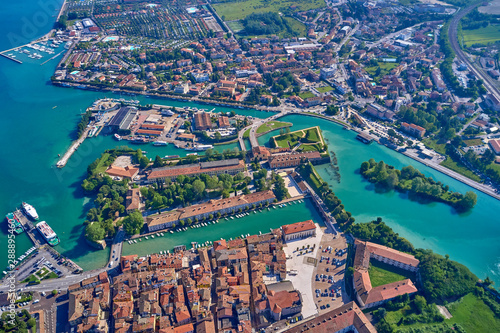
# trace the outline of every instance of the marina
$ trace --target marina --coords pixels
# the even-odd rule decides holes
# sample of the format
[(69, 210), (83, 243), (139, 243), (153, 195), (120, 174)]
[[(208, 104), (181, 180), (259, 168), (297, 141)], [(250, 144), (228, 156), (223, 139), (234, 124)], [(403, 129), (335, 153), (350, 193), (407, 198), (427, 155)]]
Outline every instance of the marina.
[(271, 209), (264, 208), (236, 214), (230, 217), (222, 217), (217, 220), (202, 222), (200, 224), (182, 227), (174, 231), (160, 231), (164, 234), (157, 237), (157, 231), (146, 235), (135, 236), (134, 238), (124, 242), (123, 249), (123, 255), (134, 254), (143, 255), (151, 253), (159, 253), (159, 251), (168, 251), (172, 252), (176, 246), (186, 246), (186, 248), (193, 248), (193, 243), (195, 248), (210, 246), (211, 242), (215, 241), (221, 238), (228, 239), (245, 238), (249, 235), (269, 232), (271, 228), (277, 228), (283, 224), (303, 221), (311, 219), (316, 222), (322, 224), (321, 218), (310, 199), (300, 199), (291, 204), (281, 205), (282, 208)]

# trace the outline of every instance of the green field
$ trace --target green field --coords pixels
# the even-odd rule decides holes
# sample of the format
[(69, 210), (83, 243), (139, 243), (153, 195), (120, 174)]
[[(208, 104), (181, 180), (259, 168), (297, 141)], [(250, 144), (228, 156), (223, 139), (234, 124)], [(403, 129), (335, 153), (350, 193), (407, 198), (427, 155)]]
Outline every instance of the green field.
[(464, 140), (464, 142), (468, 145), (466, 146), (471, 146), (482, 145), (483, 143), (481, 139), (471, 139), (469, 140)]
[(321, 93), (325, 93), (333, 90), (334, 89), (330, 86), (323, 86), (325, 87), (320, 87), (316, 89)]
[[(377, 66), (372, 66), (366, 67), (364, 68), (374, 80), (378, 82), (382, 77), (390, 73), (391, 70), (399, 65), (398, 63), (380, 62), (379, 62)], [(377, 76), (377, 71), (379, 67), (380, 68), (380, 72)]]
[(271, 122), (267, 122), (263, 124), (257, 129), (256, 133), (258, 134), (281, 128), (286, 127), (292, 126), (294, 124), (287, 122), (273, 121)]
[(486, 45), (489, 43), (494, 43), (500, 40), (500, 25), (489, 25), (488, 27), (471, 30), (463, 30), (462, 32), (465, 46), (469, 47), (477, 43)]
[(306, 36), (306, 34), (307, 30), (305, 25), (297, 20), (291, 17), (285, 17), (285, 19), (289, 24), (293, 31), (298, 33), (298, 36), (301, 37)]
[(447, 307), (453, 317), (445, 322), (450, 323), (456, 323), (462, 326), (467, 333), (494, 332), (498, 332), (500, 329), (500, 319), (496, 318), (494, 314), (488, 306), (479, 298), (472, 294), (468, 294), (458, 301), (448, 304)]
[(249, 128), (244, 132), (243, 137), (245, 139), (249, 139), (250, 130), (252, 129)]
[(392, 266), (383, 263), (376, 260), (370, 260), (369, 274), (371, 282), (373, 288), (390, 283), (404, 280), (408, 278), (412, 278), (406, 271), (398, 269)]
[(315, 96), (312, 92), (308, 91), (306, 91), (299, 94), (299, 96), (300, 98), (305, 99), (313, 97), (315, 97)]
[(300, 0), (276, 0), (272, 1), (258, 0), (247, 0), (245, 1), (229, 2), (213, 4), (212, 6), (223, 20), (227, 21), (240, 20), (253, 13), (276, 12), (285, 12), (289, 10), (291, 6), (297, 6), (299, 11), (305, 11), (313, 9), (325, 7), (326, 5), (324, 0), (314, 0), (310, 1)]
[(229, 22), (226, 22), (226, 23), (233, 32), (238, 33), (240, 31), (244, 29), (244, 28), (243, 24), (238, 21), (233, 21)]
[(325, 152), (324, 140), (323, 140), (322, 136), (317, 127), (313, 127), (308, 129), (300, 130), (272, 137), (270, 140), (273, 140), (276, 147), (287, 148), (292, 148), (296, 146), (301, 142), (301, 146), (296, 151), (317, 151), (321, 153)]

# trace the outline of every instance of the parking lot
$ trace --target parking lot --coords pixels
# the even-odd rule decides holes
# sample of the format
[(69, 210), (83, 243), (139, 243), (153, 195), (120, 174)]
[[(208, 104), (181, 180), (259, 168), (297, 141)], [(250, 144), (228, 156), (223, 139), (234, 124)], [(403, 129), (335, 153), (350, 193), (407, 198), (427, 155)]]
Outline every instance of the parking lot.
[(320, 248), (317, 255), (317, 265), (315, 270), (312, 284), (314, 295), (314, 300), (319, 312), (321, 313), (331, 309), (337, 308), (349, 301), (350, 301), (345, 293), (344, 277), (347, 254), (347, 244), (345, 238), (341, 235), (333, 236), (335, 235), (325, 233), (321, 241)]

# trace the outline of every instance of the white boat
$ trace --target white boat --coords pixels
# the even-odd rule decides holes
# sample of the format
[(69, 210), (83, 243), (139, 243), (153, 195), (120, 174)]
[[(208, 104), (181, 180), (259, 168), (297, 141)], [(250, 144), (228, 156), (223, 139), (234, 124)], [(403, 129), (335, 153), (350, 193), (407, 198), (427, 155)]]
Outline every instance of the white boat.
[(119, 134), (114, 134), (114, 137), (117, 141), (121, 141), (122, 140), (121, 136), (117, 135)]
[(169, 144), (165, 141), (155, 141), (154, 143), (153, 141), (153, 146), (166, 146)]
[(37, 212), (33, 206), (25, 202), (23, 202), (22, 205), (22, 207), (24, 211), (28, 216), (29, 217), (35, 220), (38, 220), (39, 218)]

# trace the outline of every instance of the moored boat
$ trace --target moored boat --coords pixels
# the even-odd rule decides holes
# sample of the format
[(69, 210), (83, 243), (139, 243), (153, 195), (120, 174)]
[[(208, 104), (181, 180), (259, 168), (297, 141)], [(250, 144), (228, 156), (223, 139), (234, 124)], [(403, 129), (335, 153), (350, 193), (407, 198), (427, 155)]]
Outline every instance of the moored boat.
[(23, 232), (24, 230), (23, 226), (22, 225), (18, 220), (14, 214), (14, 213), (11, 212), (6, 215), (6, 219), (7, 219), (9, 225), (9, 229), (12, 228), (16, 234), (19, 234)]
[(29, 217), (35, 220), (38, 220), (39, 218), (37, 212), (33, 206), (25, 202), (23, 202), (22, 205), (23, 210), (26, 214)]
[(46, 221), (42, 221), (42, 222), (37, 223), (36, 227), (37, 229), (45, 240), (47, 241), (49, 245), (54, 246), (59, 245), (60, 241), (57, 235), (53, 230), (47, 223)]

